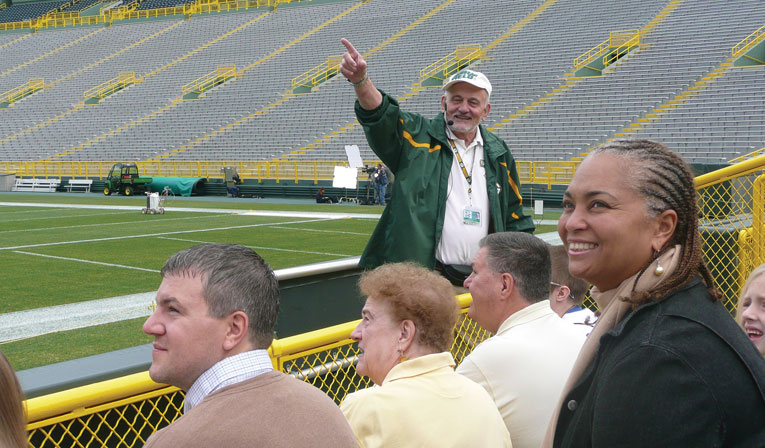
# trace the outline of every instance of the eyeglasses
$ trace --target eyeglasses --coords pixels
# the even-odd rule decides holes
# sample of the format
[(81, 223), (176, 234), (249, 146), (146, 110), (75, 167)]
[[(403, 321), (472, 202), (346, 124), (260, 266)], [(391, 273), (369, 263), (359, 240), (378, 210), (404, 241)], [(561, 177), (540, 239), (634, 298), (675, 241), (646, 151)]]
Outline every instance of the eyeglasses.
[[(564, 285), (554, 282), (551, 281), (550, 284), (553, 287), (563, 287)], [(575, 300), (570, 290), (570, 287), (569, 289), (569, 298), (573, 300)]]

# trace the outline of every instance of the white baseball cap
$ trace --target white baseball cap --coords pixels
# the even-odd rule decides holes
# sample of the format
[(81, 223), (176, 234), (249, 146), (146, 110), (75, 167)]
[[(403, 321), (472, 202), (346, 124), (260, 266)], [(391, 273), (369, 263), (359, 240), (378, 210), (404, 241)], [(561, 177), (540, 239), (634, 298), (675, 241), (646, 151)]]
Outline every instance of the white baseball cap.
[(449, 87), (458, 82), (465, 82), (480, 88), (485, 89), (490, 97), (492, 90), (492, 86), (488, 79), (483, 73), (471, 70), (465, 69), (454, 74), (448, 78), (442, 86), (442, 90), (446, 91)]

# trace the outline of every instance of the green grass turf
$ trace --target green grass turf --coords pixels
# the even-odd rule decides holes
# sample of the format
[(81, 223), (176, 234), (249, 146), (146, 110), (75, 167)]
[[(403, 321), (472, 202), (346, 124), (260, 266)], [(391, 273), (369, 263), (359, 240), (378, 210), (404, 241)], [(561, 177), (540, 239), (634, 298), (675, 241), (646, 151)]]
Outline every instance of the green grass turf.
[[(0, 206), (0, 268), (4, 272), (0, 286), (0, 313), (118, 296), (156, 290), (160, 280), (159, 273), (126, 268), (135, 267), (158, 271), (168, 257), (179, 250), (203, 242), (237, 243), (253, 247), (275, 269), (296, 266), (361, 254), (376, 224), (374, 219), (323, 220), (296, 218), (242, 216), (229, 213), (203, 213), (174, 211), (171, 207), (181, 207), (250, 210), (313, 211), (349, 213), (381, 213), (383, 207), (295, 203), (282, 204), (262, 203), (255, 200), (215, 200), (211, 198), (175, 198), (167, 204), (168, 212), (164, 215), (142, 215), (138, 211), (11, 206)], [(128, 321), (51, 334), (0, 345), (16, 369), (24, 369), (137, 345), (151, 341), (139, 330), (144, 319)], [(94, 195), (15, 194), (0, 193), (0, 202), (145, 206), (145, 199)], [(560, 212), (552, 210), (535, 219), (556, 220)], [(554, 226), (538, 226), (537, 233), (556, 231)], [(74, 259), (47, 258), (30, 254)], [(28, 246), (12, 250), (2, 248)], [(103, 262), (122, 266), (105, 266)]]
[(49, 334), (25, 340), (15, 341), (0, 344), (0, 349), (5, 353), (15, 370), (22, 370), (30, 368), (135, 346), (151, 342), (152, 338), (144, 334), (141, 329), (145, 319), (134, 319), (114, 323)]

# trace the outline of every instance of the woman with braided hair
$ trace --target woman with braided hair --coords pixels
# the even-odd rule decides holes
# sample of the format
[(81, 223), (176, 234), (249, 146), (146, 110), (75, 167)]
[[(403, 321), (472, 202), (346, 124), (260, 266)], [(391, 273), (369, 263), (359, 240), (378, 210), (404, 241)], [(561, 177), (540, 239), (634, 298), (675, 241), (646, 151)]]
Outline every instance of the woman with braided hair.
[(720, 295), (702, 258), (702, 246), (698, 230), (698, 211), (693, 177), (687, 165), (664, 145), (648, 140), (618, 140), (596, 148), (581, 164), (565, 194), (558, 231), (568, 253), (570, 273), (593, 284), (591, 293), (602, 313), (575, 363), (549, 427), (544, 446), (568, 447), (747, 446), (765, 447), (765, 362), (719, 301)]

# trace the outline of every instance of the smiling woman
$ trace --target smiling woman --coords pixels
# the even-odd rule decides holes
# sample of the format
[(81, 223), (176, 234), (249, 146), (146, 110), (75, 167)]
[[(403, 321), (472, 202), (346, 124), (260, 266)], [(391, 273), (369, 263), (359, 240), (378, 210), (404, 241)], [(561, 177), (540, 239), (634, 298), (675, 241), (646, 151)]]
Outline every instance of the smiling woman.
[(341, 406), (361, 447), (422, 447), (427, 446), (450, 447), (478, 446), (485, 447), (510, 447), (510, 437), (500, 414), (492, 399), (481, 386), (454, 372), (455, 363), (449, 351), (458, 310), (453, 288), (449, 282), (435, 273), (411, 263), (387, 264), (363, 275), (360, 281), (360, 289), (368, 298), (362, 312), (362, 320), (350, 337), (358, 342), (360, 353), (356, 369), (359, 374), (370, 377), (378, 387), (358, 391), (347, 396)]
[(737, 309), (737, 320), (744, 330), (747, 336), (755, 345), (760, 353), (765, 357), (765, 264), (762, 264), (753, 270), (742, 289)]
[[(549, 427), (545, 446), (765, 446), (765, 426), (747, 423), (765, 420), (765, 363), (717, 299), (719, 295), (702, 258), (698, 224), (698, 210), (693, 178), (687, 165), (664, 145), (648, 140), (618, 140), (597, 148), (583, 161), (566, 192), (558, 231), (568, 253), (570, 273), (595, 285), (591, 292), (602, 314), (579, 355), (567, 383), (558, 410)], [(678, 426), (676, 416), (684, 416), (683, 424)]]

